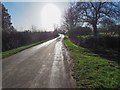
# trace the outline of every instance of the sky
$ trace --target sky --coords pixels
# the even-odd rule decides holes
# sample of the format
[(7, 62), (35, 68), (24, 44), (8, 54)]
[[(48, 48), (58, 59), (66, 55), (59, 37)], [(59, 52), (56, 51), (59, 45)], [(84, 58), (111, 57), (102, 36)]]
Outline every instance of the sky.
[[(41, 30), (52, 31), (54, 30), (54, 26), (57, 25), (59, 26), (61, 23), (63, 18), (64, 12), (67, 9), (68, 5), (69, 2), (78, 1), (76, 0), (52, 0), (54, 2), (51, 2), (51, 0), (43, 0), (39, 0), (39, 3), (38, 0), (4, 0), (4, 2), (3, 3), (8, 10), (8, 12), (11, 16), (12, 21), (13, 25), (18, 31), (22, 31), (31, 29), (32, 26), (36, 26), (37, 28), (37, 29)], [(115, 0), (113, 1), (117, 1), (119, 0)], [(96, 1), (98, 0), (94, 0)]]
[(31, 29), (32, 25), (33, 26), (37, 27), (37, 29), (49, 31), (53, 31), (54, 27), (54, 25), (58, 25), (59, 26), (62, 20), (64, 13), (64, 12), (68, 5), (68, 2), (3, 2), (3, 3), (8, 10), (8, 12), (11, 16), (12, 22), (14, 27), (19, 31), (27, 30)]

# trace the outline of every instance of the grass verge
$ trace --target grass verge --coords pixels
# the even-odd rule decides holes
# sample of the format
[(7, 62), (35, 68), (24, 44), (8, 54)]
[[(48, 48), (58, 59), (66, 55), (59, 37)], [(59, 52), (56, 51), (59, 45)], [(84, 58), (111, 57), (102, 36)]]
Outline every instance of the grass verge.
[(74, 64), (73, 71), (74, 69), (74, 75), (73, 75), (76, 80), (77, 84), (77, 87), (80, 88), (120, 88), (120, 66), (116, 63), (112, 61), (110, 61), (99, 56), (93, 53), (86, 49), (76, 45), (70, 41), (66, 36), (64, 39), (65, 46), (68, 48), (69, 52), (70, 50), (70, 55), (73, 60)]
[(9, 51), (1, 52), (0, 55), (2, 55), (2, 58), (5, 58), (15, 54), (19, 52), (34, 46), (42, 43), (48, 40), (45, 40), (35, 43), (23, 46), (10, 50)]

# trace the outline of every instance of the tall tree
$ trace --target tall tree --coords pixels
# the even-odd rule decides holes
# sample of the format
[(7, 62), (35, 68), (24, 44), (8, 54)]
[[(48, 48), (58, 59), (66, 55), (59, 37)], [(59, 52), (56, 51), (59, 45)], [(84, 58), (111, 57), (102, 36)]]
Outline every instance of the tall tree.
[(12, 27), (11, 17), (8, 12), (8, 8), (7, 10), (3, 4), (1, 4), (2, 8), (2, 15), (1, 13), (2, 21), (2, 30), (5, 31), (10, 31), (8, 32), (15, 30), (13, 26)]
[(99, 25), (99, 24), (102, 20), (102, 19), (106, 17), (109, 18), (115, 19), (120, 16), (120, 11), (118, 5), (119, 7), (118, 3), (112, 2), (77, 2), (76, 5), (77, 9), (75, 10), (79, 11), (79, 14), (81, 21), (88, 23), (93, 27), (94, 36), (97, 36), (98, 32), (97, 29), (97, 25)]
[(2, 31), (2, 5), (0, 1), (0, 31)]
[(75, 29), (78, 23), (79, 19), (79, 14), (77, 10), (76, 12), (76, 8), (75, 3), (70, 3), (70, 5), (66, 12), (65, 12), (63, 24), (62, 26), (64, 26), (69, 32), (70, 35), (71, 31)]

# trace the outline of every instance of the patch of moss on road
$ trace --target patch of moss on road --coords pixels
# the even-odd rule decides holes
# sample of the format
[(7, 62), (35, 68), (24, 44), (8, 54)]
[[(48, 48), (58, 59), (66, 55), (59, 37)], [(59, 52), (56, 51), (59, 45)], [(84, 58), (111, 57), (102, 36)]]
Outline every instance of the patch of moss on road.
[(70, 52), (70, 55), (73, 60), (74, 64), (73, 71), (74, 69), (74, 75), (73, 75), (76, 80), (77, 84), (77, 87), (82, 88), (120, 88), (120, 66), (116, 63), (112, 61), (110, 61), (97, 55), (98, 54), (95, 54), (86, 49), (76, 45), (69, 40), (68, 37), (65, 37), (64, 39), (64, 43), (66, 47), (67, 47)]

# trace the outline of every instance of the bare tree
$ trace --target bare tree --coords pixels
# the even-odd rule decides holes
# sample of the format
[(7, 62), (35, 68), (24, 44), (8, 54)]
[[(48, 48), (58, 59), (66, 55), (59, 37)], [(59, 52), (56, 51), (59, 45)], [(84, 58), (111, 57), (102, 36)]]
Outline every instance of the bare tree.
[(97, 25), (99, 25), (99, 23), (103, 20), (101, 19), (108, 17), (106, 18), (110, 18), (115, 19), (120, 16), (120, 9), (117, 7), (119, 6), (118, 3), (112, 2), (78, 2), (76, 3), (77, 11), (79, 11), (79, 14), (81, 21), (91, 24), (91, 25), (93, 28), (94, 36), (97, 36), (98, 32), (97, 29)]
[(79, 20), (79, 14), (77, 10), (76, 11), (76, 7), (75, 3), (70, 3), (70, 6), (65, 13), (64, 18), (63, 24), (62, 27), (63, 25), (66, 29), (67, 30), (70, 32), (73, 30), (74, 30), (74, 27), (75, 29), (77, 25)]
[(32, 25), (30, 29), (32, 32), (37, 32), (38, 31), (37, 26), (33, 25)]

